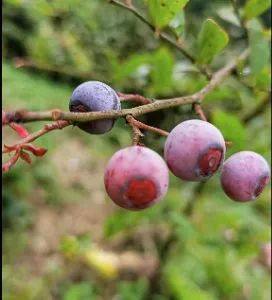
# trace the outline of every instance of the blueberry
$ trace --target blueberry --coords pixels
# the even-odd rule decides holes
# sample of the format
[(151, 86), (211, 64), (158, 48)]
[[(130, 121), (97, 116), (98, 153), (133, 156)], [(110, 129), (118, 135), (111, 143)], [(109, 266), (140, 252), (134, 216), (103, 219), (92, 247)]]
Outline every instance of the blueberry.
[(224, 139), (220, 131), (213, 125), (207, 122), (199, 120), (189, 120), (181, 123), (174, 128), (170, 133), (167, 138), (164, 149), (164, 153), (165, 159), (169, 168), (175, 176), (187, 181), (201, 181), (207, 179), (215, 173), (219, 169), (223, 162), (226, 149)]
[[(121, 108), (120, 101), (117, 94), (112, 88), (105, 84), (101, 82), (97, 81), (89, 81), (79, 85), (73, 92), (70, 101), (69, 106), (70, 112), (88, 112), (97, 111), (120, 110)], [(111, 130), (114, 124), (115, 120), (111, 119), (106, 119), (104, 120), (99, 120), (87, 122), (81, 122), (77, 124), (79, 128), (91, 134), (102, 134), (107, 132)]]
[(222, 169), (221, 178), (221, 184), (223, 189), (228, 196), (235, 201), (239, 201), (243, 202), (253, 200), (261, 194), (264, 188), (268, 184), (270, 177), (270, 170), (268, 164), (264, 158), (260, 155), (254, 152), (250, 151), (241, 151), (229, 157), (225, 162)]
[(162, 199), (166, 194), (168, 187), (169, 175), (167, 166), (161, 156), (152, 150), (141, 146), (132, 146), (120, 150), (113, 155), (106, 168), (104, 179), (106, 191), (115, 204), (123, 208), (131, 210), (139, 210), (144, 209), (153, 205)]

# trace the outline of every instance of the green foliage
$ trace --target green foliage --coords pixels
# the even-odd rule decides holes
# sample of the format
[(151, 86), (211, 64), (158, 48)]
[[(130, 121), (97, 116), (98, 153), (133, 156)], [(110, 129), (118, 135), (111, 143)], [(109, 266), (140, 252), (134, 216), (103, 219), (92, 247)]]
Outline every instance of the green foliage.
[(148, 290), (148, 282), (146, 279), (142, 278), (134, 282), (125, 281), (121, 281), (118, 285), (117, 289), (120, 300), (142, 300), (146, 299), (147, 294)]
[(187, 3), (190, 0), (147, 0), (149, 12), (150, 15), (154, 25), (157, 29), (160, 29), (168, 25), (169, 23), (177, 14)]
[(248, 0), (244, 8), (244, 17), (247, 19), (251, 19), (258, 16), (267, 10), (271, 5), (271, 1), (269, 0)]
[(94, 299), (96, 295), (93, 287), (89, 282), (83, 282), (76, 284), (72, 284), (72, 285), (68, 287), (67, 291), (65, 291), (63, 298), (63, 300), (87, 300)]
[(30, 206), (26, 203), (14, 198), (11, 194), (6, 193), (8, 192), (4, 192), (2, 196), (3, 206), (3, 210), (5, 210), (5, 213), (3, 215), (3, 226), (7, 228), (9, 228), (23, 230), (28, 227), (31, 223), (31, 219)]
[(88, 235), (84, 235), (80, 236), (64, 236), (61, 241), (59, 249), (66, 257), (70, 257), (70, 258), (78, 256), (81, 253), (87, 249), (90, 248), (91, 243), (90, 238)]
[(3, 80), (10, 84), (3, 86), (3, 106), (7, 109), (12, 109), (12, 105), (16, 104), (17, 109), (24, 108), (27, 106), (29, 110), (45, 110), (54, 108), (57, 106), (61, 108), (66, 108), (67, 104), (67, 100), (69, 99), (72, 89), (66, 85), (64, 85), (60, 88), (59, 84), (49, 81), (45, 80), (43, 77), (34, 75), (30, 77), (27, 73), (20, 70), (16, 70), (15, 68), (5, 62), (3, 65)]
[(163, 276), (165, 283), (170, 295), (175, 299), (180, 300), (198, 299), (201, 300), (210, 300), (215, 299), (214, 297), (203, 289), (202, 289), (185, 275), (182, 271), (182, 263), (174, 261), (174, 263), (169, 263), (166, 267), (164, 271), (164, 276)]
[(248, 26), (249, 28), (249, 33), (250, 51), (251, 49), (250, 56), (250, 65), (251, 71), (253, 75), (258, 76), (269, 64), (270, 54), (270, 50), (268, 41), (265, 39), (262, 27), (260, 23), (255, 19), (251, 21), (250, 21)]
[(173, 80), (172, 79), (173, 70), (174, 64), (174, 60), (172, 56), (170, 51), (166, 48), (162, 48), (157, 51), (152, 57), (152, 62), (151, 77), (152, 85), (149, 92), (151, 94), (164, 94), (170, 91)]
[[(121, 84), (126, 86), (130, 86), (132, 81), (139, 81), (139, 85), (145, 85), (149, 95), (156, 94), (162, 95), (167, 93), (171, 90), (173, 70), (174, 66), (174, 60), (172, 55), (168, 48), (161, 48), (151, 53), (136, 54), (129, 57), (124, 61), (120, 63), (115, 57), (111, 57), (111, 63), (113, 75), (113, 80), (119, 85)], [(143, 84), (143, 74), (148, 79)]]
[(215, 21), (211, 19), (207, 19), (203, 23), (199, 34), (197, 40), (197, 60), (199, 64), (209, 64), (213, 60), (214, 56), (221, 52), (227, 45), (229, 40), (228, 35)]
[(236, 152), (245, 149), (246, 140), (247, 136), (246, 129), (241, 122), (238, 117), (229, 113), (227, 113), (218, 110), (213, 112), (213, 116), (212, 121), (215, 126), (220, 129), (224, 137), (227, 141), (231, 141), (233, 143), (233, 147), (231, 148), (231, 152)]

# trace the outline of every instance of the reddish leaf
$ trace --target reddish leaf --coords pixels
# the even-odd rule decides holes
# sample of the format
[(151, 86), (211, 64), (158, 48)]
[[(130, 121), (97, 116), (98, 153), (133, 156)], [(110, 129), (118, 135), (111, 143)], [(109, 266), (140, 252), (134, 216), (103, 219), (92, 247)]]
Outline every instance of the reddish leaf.
[(11, 159), (2, 165), (2, 171), (5, 172), (9, 171), (12, 166), (16, 163), (20, 155), (20, 152), (18, 151), (14, 154), (15, 155), (11, 157)]
[(27, 137), (29, 134), (27, 130), (21, 125), (14, 122), (10, 122), (12, 123), (9, 123), (9, 126), (16, 131), (19, 136), (23, 138)]
[(29, 154), (21, 150), (20, 153), (20, 158), (27, 162), (28, 164), (32, 164), (30, 163), (32, 162)]
[(4, 148), (8, 151), (5, 153), (8, 153), (14, 151), (18, 149), (18, 146), (16, 145), (11, 146), (5, 145), (4, 144)]
[(21, 148), (31, 152), (36, 156), (43, 156), (47, 151), (47, 149), (41, 147), (37, 147), (31, 144), (24, 144), (26, 145), (22, 145)]

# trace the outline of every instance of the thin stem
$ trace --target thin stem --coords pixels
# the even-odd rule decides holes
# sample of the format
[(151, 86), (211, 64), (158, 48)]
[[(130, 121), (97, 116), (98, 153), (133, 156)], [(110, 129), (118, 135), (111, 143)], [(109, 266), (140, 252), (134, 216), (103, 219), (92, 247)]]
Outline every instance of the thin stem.
[(139, 121), (134, 118), (133, 116), (129, 115), (125, 117), (127, 121), (131, 126), (137, 127), (137, 128), (149, 131), (154, 132), (160, 135), (164, 136), (168, 136), (169, 133), (168, 132), (158, 128), (150, 126)]
[(132, 128), (133, 132), (132, 143), (134, 145), (139, 145), (140, 143), (141, 138), (144, 136), (138, 127), (133, 124), (130, 124)]
[(201, 103), (206, 95), (216, 88), (231, 72), (239, 63), (247, 58), (249, 54), (249, 50), (247, 49), (237, 58), (236, 58), (224, 67), (215, 73), (213, 75), (209, 83), (199, 91), (192, 95), (167, 99), (157, 100), (151, 103), (128, 109), (105, 111), (81, 113), (69, 112), (64, 112), (56, 109), (49, 111), (38, 112), (22, 111), (18, 111), (6, 113), (6, 116), (9, 122), (30, 122), (32, 121), (63, 120), (75, 122), (84, 122), (105, 119), (116, 119), (120, 117), (124, 117), (131, 114), (134, 117), (160, 110), (174, 107), (187, 104)]
[(194, 109), (197, 115), (199, 115), (200, 119), (204, 121), (207, 121), (207, 118), (200, 104), (199, 103), (195, 103), (194, 105), (193, 103)]
[(142, 104), (142, 105), (151, 103), (154, 102), (150, 99), (138, 94), (126, 94), (119, 92), (117, 93), (121, 102), (125, 101), (139, 103), (137, 104)]

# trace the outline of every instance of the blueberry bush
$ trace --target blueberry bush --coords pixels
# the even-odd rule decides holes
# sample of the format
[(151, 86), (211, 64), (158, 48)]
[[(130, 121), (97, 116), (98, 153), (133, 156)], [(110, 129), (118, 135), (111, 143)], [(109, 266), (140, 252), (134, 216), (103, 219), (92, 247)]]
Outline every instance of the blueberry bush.
[(238, 1), (162, 0), (58, 1), (22, 1), (6, 0), (3, 5), (3, 105), (2, 109), (3, 157), (3, 295), (3, 299), (182, 299), (270, 299), (271, 252), (270, 141), (271, 126), (270, 107), (271, 78), (270, 55), (271, 29), (270, 1), (254, 0)]

